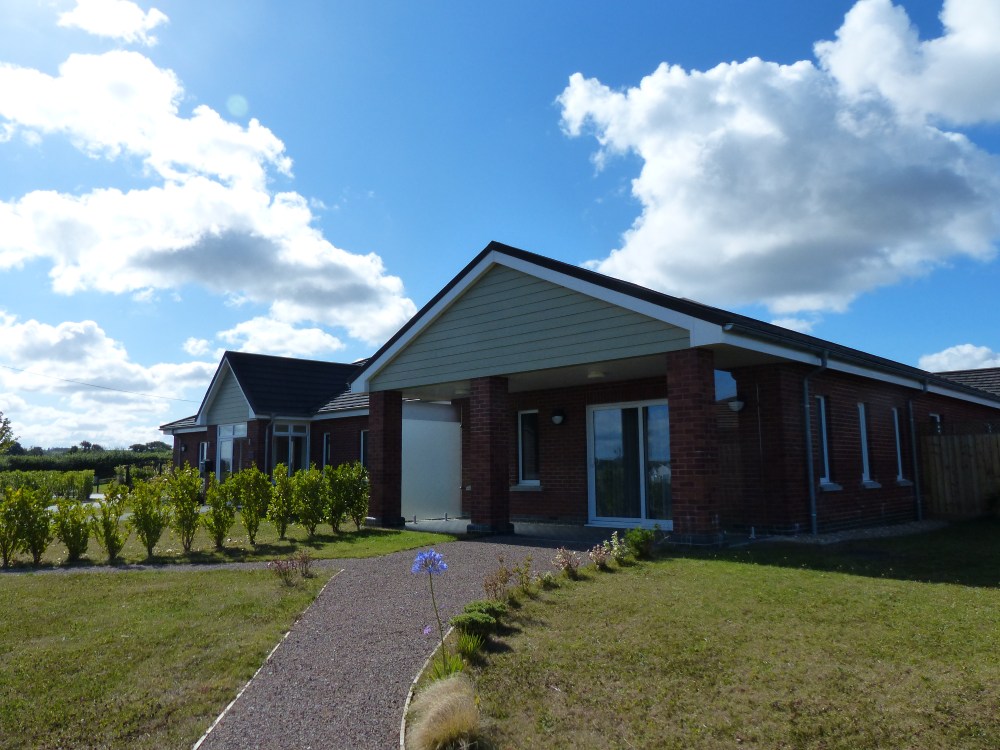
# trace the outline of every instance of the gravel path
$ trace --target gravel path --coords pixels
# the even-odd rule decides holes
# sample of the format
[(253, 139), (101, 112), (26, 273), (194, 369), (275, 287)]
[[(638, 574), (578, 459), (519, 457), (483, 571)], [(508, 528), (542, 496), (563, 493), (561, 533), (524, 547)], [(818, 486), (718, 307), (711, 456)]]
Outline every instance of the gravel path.
[[(433, 637), (423, 636), (423, 626), (435, 623), (426, 577), (410, 573), (416, 549), (379, 558), (338, 561), (344, 571), (335, 576), (242, 694), (202, 743), (200, 750), (228, 750), (250, 748), (311, 750), (366, 749), (378, 750), (398, 747), (400, 718), (411, 681), (436, 643)], [(549, 570), (554, 545), (505, 543), (499, 540), (461, 541), (437, 545), (450, 569), (435, 579), (435, 592), (443, 619), (458, 613), (466, 602), (483, 597), (482, 577), (497, 568), (497, 554), (503, 554), (508, 564), (520, 562), (531, 553), (536, 570)]]

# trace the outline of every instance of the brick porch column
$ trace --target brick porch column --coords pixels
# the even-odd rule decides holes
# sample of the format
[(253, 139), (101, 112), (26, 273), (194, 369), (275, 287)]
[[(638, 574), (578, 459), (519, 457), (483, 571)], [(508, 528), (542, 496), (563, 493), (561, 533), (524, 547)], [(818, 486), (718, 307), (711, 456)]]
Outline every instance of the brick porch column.
[(402, 394), (394, 391), (378, 391), (370, 394), (369, 405), (368, 461), (371, 485), (370, 490), (369, 515), (374, 519), (372, 525), (384, 527), (402, 527), (406, 521), (401, 514), (402, 448)]
[(719, 472), (719, 451), (715, 410), (714, 355), (710, 350), (688, 349), (666, 354), (667, 368), (672, 479), (673, 527), (675, 535), (688, 536), (691, 541), (713, 539), (720, 532), (718, 496)]
[(496, 377), (472, 379), (470, 391), (470, 454), (467, 461), (472, 488), (470, 505), (471, 519), (467, 531), (481, 533), (513, 533), (509, 512), (509, 477), (510, 403), (506, 378)]

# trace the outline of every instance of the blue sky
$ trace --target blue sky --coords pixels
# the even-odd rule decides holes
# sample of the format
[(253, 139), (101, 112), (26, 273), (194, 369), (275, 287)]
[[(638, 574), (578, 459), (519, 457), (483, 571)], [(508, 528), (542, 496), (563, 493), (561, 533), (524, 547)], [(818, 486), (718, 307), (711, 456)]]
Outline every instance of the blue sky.
[(351, 362), (370, 353), (493, 239), (934, 370), (1000, 365), (1000, 340), (994, 302), (1000, 279), (995, 251), (1000, 228), (1000, 11), (993, 0), (823, 2), (710, 0), (613, 4), (590, 2), (435, 2), (27, 0), (0, 6), (0, 407), (25, 445), (69, 445), (85, 439), (111, 446), (159, 439), (157, 425), (194, 412), (224, 348)]

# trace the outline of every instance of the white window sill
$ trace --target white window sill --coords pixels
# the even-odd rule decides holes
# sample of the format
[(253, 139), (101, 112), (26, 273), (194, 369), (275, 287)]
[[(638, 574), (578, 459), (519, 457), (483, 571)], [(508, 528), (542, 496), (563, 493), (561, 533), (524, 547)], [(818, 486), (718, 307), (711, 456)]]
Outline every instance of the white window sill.
[(516, 484), (510, 486), (510, 491), (515, 492), (535, 492), (543, 490), (540, 484)]
[(883, 486), (881, 484), (872, 480), (863, 480), (861, 485), (863, 489), (879, 489)]
[(820, 490), (825, 492), (840, 491), (844, 488), (840, 485), (832, 482), (825, 481), (827, 482), (820, 482)]
[(913, 486), (913, 482), (904, 478), (896, 478), (896, 485), (902, 487), (909, 487)]

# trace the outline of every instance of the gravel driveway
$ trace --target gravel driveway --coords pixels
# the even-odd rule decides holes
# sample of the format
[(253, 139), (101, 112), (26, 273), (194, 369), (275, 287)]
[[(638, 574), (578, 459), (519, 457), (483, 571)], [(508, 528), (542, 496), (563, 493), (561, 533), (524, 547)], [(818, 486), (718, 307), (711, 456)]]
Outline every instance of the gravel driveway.
[[(423, 636), (424, 625), (435, 624), (426, 577), (409, 572), (417, 549), (377, 558), (338, 561), (344, 572), (336, 575), (234, 704), (204, 740), (199, 750), (215, 750), (244, 748), (314, 750), (378, 750), (398, 747), (400, 719), (411, 681), (436, 643), (433, 636)], [(497, 568), (497, 554), (503, 554), (508, 564), (520, 562), (531, 553), (536, 570), (548, 570), (556, 543), (525, 546), (515, 539), (513, 544), (501, 539), (482, 541), (460, 541), (436, 545), (450, 568), (435, 579), (435, 593), (444, 619), (458, 613), (466, 602), (483, 597), (482, 577)]]

